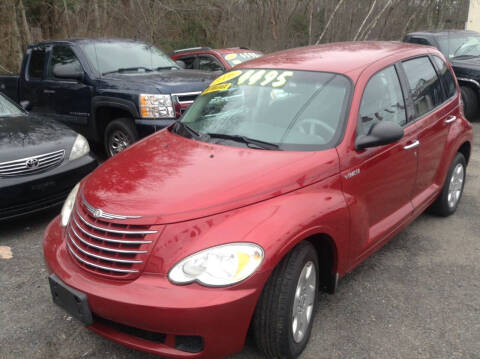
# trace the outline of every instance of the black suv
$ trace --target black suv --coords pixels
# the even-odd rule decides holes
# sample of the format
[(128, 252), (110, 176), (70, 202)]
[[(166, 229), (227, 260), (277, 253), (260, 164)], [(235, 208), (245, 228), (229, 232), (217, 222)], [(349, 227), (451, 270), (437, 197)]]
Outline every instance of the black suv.
[(454, 30), (448, 30), (437, 32), (416, 32), (407, 34), (404, 39), (405, 42), (437, 47), (450, 61), (456, 75), (461, 88), (465, 114), (468, 119), (471, 120), (478, 116), (480, 92), (480, 34), (474, 31)]
[(103, 142), (108, 156), (113, 155), (138, 139), (165, 127), (180, 117), (183, 112), (216, 76), (208, 72), (184, 70), (159, 49), (146, 43), (127, 39), (75, 39), (74, 40), (43, 42), (29, 46), (24, 57), (20, 76), (0, 76), (0, 90), (16, 101), (34, 112), (45, 114), (64, 122), (73, 128), (83, 133), (93, 142)]

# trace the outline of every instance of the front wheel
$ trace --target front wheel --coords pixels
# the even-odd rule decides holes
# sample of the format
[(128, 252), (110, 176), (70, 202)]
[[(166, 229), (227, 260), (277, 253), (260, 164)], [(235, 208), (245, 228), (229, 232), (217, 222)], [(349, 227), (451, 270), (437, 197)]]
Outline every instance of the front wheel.
[(138, 138), (137, 132), (135, 128), (131, 119), (125, 118), (121, 118), (112, 121), (106, 126), (104, 137), (105, 149), (108, 157), (112, 157), (122, 151), (135, 142)]
[(449, 170), (441, 192), (439, 196), (433, 204), (431, 208), (434, 213), (441, 216), (448, 216), (454, 213), (457, 208), (463, 192), (466, 174), (466, 160), (462, 153), (457, 153), (451, 165)]
[(260, 350), (269, 358), (278, 358), (289, 359), (296, 358), (305, 348), (310, 336), (318, 295), (319, 268), (317, 254), (313, 245), (307, 242), (302, 242), (293, 249), (280, 263), (273, 272), (264, 289), (256, 309), (253, 320), (253, 328), (255, 340)]

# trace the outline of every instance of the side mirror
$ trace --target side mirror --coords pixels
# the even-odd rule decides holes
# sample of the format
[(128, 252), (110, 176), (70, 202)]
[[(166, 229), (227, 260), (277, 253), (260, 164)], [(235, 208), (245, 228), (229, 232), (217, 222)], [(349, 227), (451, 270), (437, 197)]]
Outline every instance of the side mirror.
[(388, 121), (382, 121), (375, 124), (371, 130), (369, 135), (361, 135), (356, 138), (355, 145), (356, 149), (363, 149), (371, 147), (381, 146), (395, 142), (402, 138), (404, 136), (404, 132), (402, 127), (396, 123)]
[(180, 60), (176, 60), (175, 62), (180, 68), (185, 69), (186, 67), (186, 65), (184, 61)]
[(33, 107), (32, 103), (30, 101), (26, 100), (22, 101), (20, 101), (20, 103), (21, 107), (27, 111), (30, 111)]
[(60, 64), (55, 64), (53, 67), (53, 74), (56, 78), (65, 79), (70, 79), (82, 81), (84, 77), (84, 73), (83, 69), (79, 65), (77, 61), (72, 63)]

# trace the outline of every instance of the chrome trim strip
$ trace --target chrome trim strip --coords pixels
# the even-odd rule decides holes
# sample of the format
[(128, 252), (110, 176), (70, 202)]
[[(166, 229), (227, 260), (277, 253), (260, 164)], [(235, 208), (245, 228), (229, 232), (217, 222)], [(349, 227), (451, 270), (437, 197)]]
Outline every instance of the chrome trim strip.
[(39, 160), (43, 157), (51, 155), (55, 155), (62, 154), (64, 157), (65, 155), (65, 150), (60, 150), (56, 151), (48, 153), (35, 156), (32, 156), (15, 160), (4, 162), (0, 163), (0, 167), (4, 165), (9, 164), (15, 162), (24, 162), (29, 159), (34, 158), (39, 159)]
[(135, 231), (125, 231), (115, 230), (97, 226), (90, 223), (83, 218), (80, 214), (78, 210), (76, 208), (76, 212), (80, 219), (88, 226), (95, 229), (111, 233), (122, 234), (150, 234), (157, 233), (157, 231), (155, 230)]
[(137, 260), (115, 259), (110, 257), (106, 257), (94, 254), (87, 251), (83, 249), (75, 242), (71, 236), (70, 235), (70, 239), (72, 243), (79, 251), (88, 256), (98, 259), (112, 262), (117, 263), (136, 264), (143, 263), (143, 261), (139, 260)]
[[(81, 227), (78, 223), (75, 218), (75, 216), (72, 217), (72, 218), (79, 229), (85, 234), (91, 237), (102, 241), (114, 243), (133, 244), (145, 244), (152, 243), (152, 241), (146, 240), (128, 240), (112, 239), (99, 236), (88, 232)], [(82, 221), (86, 224), (90, 226), (93, 226), (89, 224), (78, 214), (78, 210), (77, 209), (77, 214)]]
[(95, 212), (100, 209), (98, 209), (89, 204), (83, 197), (82, 199), (83, 203), (88, 210), (90, 212), (97, 218), (114, 219), (118, 219), (122, 220), (127, 219), (137, 219), (142, 217), (140, 216), (130, 216), (113, 214), (101, 211), (101, 215), (95, 216)]
[(194, 102), (195, 101), (190, 100), (186, 101), (180, 101), (179, 97), (184, 96), (195, 96), (193, 95), (199, 96), (201, 93), (201, 91), (197, 91), (199, 92), (192, 92), (180, 93), (176, 93), (172, 94), (172, 96), (176, 96), (178, 101), (178, 103), (183, 104), (190, 104)]
[(102, 269), (108, 271), (123, 273), (138, 273), (138, 270), (119, 269), (107, 267), (92, 263), (83, 259), (79, 255), (74, 252), (67, 241), (66, 244), (69, 250), (69, 251), (78, 261), (93, 267)]
[(457, 77), (457, 79), (459, 82), (462, 81), (472, 83), (478, 88), (480, 89), (480, 83), (477, 81), (472, 79), (466, 78)]
[[(71, 229), (74, 234), (77, 238), (79, 240), (86, 245), (97, 249), (106, 251), (114, 253), (135, 254), (139, 254), (148, 253), (148, 251), (144, 250), (134, 250), (114, 249), (105, 247), (93, 244), (80, 237), (79, 235), (71, 225), (70, 227)], [(83, 229), (77, 225), (77, 227), (84, 233), (89, 236), (90, 236), (90, 234), (83, 232)], [(71, 236), (71, 235), (68, 231), (68, 235)], [(75, 223), (77, 223), (75, 219), (74, 217)], [(130, 243), (132, 242), (127, 242)]]

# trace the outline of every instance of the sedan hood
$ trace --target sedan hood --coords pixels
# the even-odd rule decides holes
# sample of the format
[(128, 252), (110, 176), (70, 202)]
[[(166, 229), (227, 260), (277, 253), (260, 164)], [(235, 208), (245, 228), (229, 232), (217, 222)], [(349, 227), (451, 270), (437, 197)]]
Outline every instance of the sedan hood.
[(125, 84), (121, 85), (130, 90), (137, 90), (141, 92), (149, 91), (155, 93), (167, 94), (176, 93), (182, 93), (202, 91), (218, 76), (209, 72), (190, 70), (161, 70), (163, 71), (141, 73), (137, 72), (117, 73), (104, 76), (103, 81), (116, 80)]
[(68, 156), (77, 134), (66, 126), (52, 120), (32, 114), (26, 114), (25, 116), (9, 117), (0, 117), (0, 162), (5, 162), (51, 152), (63, 149), (66, 151), (66, 156)]
[(81, 195), (90, 205), (109, 213), (131, 216), (142, 216), (142, 222), (146, 224), (165, 224), (207, 216), (244, 206), (295, 190), (339, 172), (338, 156), (335, 149), (318, 152), (293, 152), (260, 150), (211, 144), (185, 138), (164, 130), (139, 142), (106, 162), (87, 178), (82, 188)]

